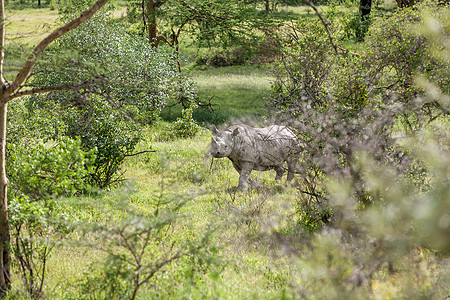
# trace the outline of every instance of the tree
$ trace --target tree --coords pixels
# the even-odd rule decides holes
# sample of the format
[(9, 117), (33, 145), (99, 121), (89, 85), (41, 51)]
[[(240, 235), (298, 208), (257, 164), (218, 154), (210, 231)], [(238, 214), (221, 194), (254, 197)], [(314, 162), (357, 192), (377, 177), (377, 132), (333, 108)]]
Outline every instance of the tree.
[(363, 22), (365, 22), (368, 18), (371, 12), (372, 2), (372, 0), (361, 0), (360, 2), (361, 20)]
[[(258, 2), (248, 3), (244, 1), (225, 0), (219, 0), (207, 1), (203, 0), (187, 1), (183, 0), (179, 1), (167, 0), (141, 0), (141, 1), (129, 1), (129, 15), (131, 23), (142, 21), (150, 42), (156, 47), (163, 41), (176, 48), (178, 47), (179, 38), (182, 32), (187, 31), (193, 34), (198, 44), (220, 44), (228, 46), (237, 41), (248, 41), (252, 38), (258, 37), (258, 29), (266, 33), (269, 28), (275, 27), (274, 18), (270, 17), (266, 14), (260, 12)], [(158, 23), (158, 16), (164, 23), (166, 30), (161, 30), (162, 28)], [(266, 11), (270, 9), (268, 0), (264, 2)]]
[(361, 42), (363, 41), (369, 25), (372, 5), (372, 0), (360, 0), (360, 8), (359, 6), (360, 12), (360, 24), (358, 29), (356, 33), (357, 40)]
[(145, 7), (146, 11), (144, 15), (144, 27), (146, 22), (148, 23), (147, 27), (148, 39), (150, 43), (151, 43), (153, 47), (157, 47), (161, 41), (168, 43), (167, 39), (163, 36), (158, 35), (157, 18), (157, 14), (160, 7), (165, 4), (165, 0), (162, 1), (148, 0)]
[[(134, 155), (135, 146), (141, 139), (141, 125), (154, 122), (168, 101), (183, 99), (187, 103), (194, 99), (195, 93), (192, 81), (184, 74), (178, 73), (176, 57), (172, 49), (153, 49), (146, 38), (129, 32), (123, 22), (113, 17), (111, 4), (85, 23), (57, 40), (51, 48), (45, 51), (29, 79), (29, 86), (50, 86), (59, 85), (69, 82), (83, 82), (97, 75), (104, 80), (81, 89), (66, 91), (57, 91), (43, 95), (36, 95), (25, 100), (27, 109), (34, 115), (37, 111), (49, 111), (65, 125), (57, 134), (74, 138), (80, 137), (84, 151), (96, 149), (96, 158), (95, 167), (90, 175), (91, 183), (104, 188), (123, 180), (122, 163), (126, 156)], [(63, 22), (82, 12), (86, 8), (82, 1), (74, 1), (73, 9), (64, 12), (61, 17)]]
[(23, 67), (12, 82), (7, 82), (3, 76), (3, 72), (5, 41), (5, 11), (4, 0), (0, 0), (0, 82), (1, 86), (0, 97), (0, 296), (5, 296), (10, 287), (10, 252), (9, 245), (10, 239), (7, 198), (8, 179), (6, 175), (6, 131), (7, 109), (8, 102), (16, 98), (28, 95), (59, 90), (66, 90), (73, 89), (89, 85), (99, 79), (92, 79), (87, 81), (56, 86), (39, 87), (26, 90), (23, 89), (23, 85), (26, 81), (38, 59), (48, 45), (66, 33), (80, 25), (91, 17), (109, 1), (107, 0), (98, 0), (87, 10), (83, 12), (80, 16), (58, 28), (41, 41), (34, 49), (25, 62)]

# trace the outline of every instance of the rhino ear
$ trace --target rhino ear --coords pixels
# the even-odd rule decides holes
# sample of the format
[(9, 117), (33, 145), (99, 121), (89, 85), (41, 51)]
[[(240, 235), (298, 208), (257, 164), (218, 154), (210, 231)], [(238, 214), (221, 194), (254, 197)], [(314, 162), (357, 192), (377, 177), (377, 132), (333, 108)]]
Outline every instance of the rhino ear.
[(213, 144), (217, 144), (217, 142), (215, 138), (213, 137), (211, 137), (211, 143)]
[(239, 128), (235, 128), (232, 133), (232, 137), (234, 137), (238, 135), (239, 133)]
[(211, 127), (211, 131), (214, 136), (216, 136), (218, 132), (218, 131), (215, 125), (212, 125)]

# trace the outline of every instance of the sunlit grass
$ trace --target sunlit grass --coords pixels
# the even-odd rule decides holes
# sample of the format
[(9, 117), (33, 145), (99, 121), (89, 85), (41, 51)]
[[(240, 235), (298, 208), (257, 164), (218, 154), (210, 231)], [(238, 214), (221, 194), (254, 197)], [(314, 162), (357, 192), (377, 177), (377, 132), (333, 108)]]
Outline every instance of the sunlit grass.
[[(199, 237), (212, 225), (214, 232), (210, 242), (217, 246), (222, 260), (220, 264), (220, 276), (214, 276), (208, 272), (199, 276), (196, 283), (189, 283), (185, 261), (178, 261), (166, 267), (164, 272), (159, 272), (149, 284), (143, 287), (139, 295), (145, 298), (163, 297), (188, 298), (220, 297), (226, 299), (277, 298), (280, 294), (279, 288), (286, 287), (289, 267), (268, 256), (264, 247), (254, 240), (252, 246), (247, 242), (248, 234), (258, 227), (266, 215), (269, 225), (286, 226), (280, 220), (290, 213), (286, 206), (286, 201), (291, 201), (293, 190), (270, 192), (271, 187), (284, 184), (275, 182), (273, 172), (255, 172), (252, 177), (259, 186), (248, 193), (235, 193), (234, 188), (237, 184), (239, 175), (234, 169), (228, 159), (216, 159), (211, 165), (211, 158), (207, 155), (211, 133), (203, 128), (195, 138), (158, 141), (156, 136), (161, 129), (146, 128), (148, 138), (139, 144), (137, 152), (151, 149), (155, 152), (129, 157), (124, 165), (127, 182), (122, 186), (101, 194), (74, 198), (60, 203), (80, 222), (115, 226), (115, 221), (127, 215), (119, 203), (123, 201), (138, 212), (151, 218), (154, 212), (156, 203), (160, 200), (187, 201), (180, 211), (183, 216), (170, 229), (180, 238)], [(45, 288), (46, 295), (51, 298), (76, 298), (82, 293), (81, 284), (92, 263), (103, 260), (106, 254), (98, 249), (82, 246), (86, 241), (77, 229), (69, 239), (62, 241), (61, 246), (57, 246), (49, 260)], [(263, 198), (267, 198), (260, 213), (252, 215), (254, 207)], [(13, 291), (18, 291), (21, 285), (19, 277), (15, 274)], [(245, 223), (241, 218), (241, 214), (250, 216)], [(154, 290), (153, 286), (160, 287), (162, 291)], [(95, 242), (94, 236), (90, 242)]]
[[(194, 112), (194, 117), (200, 124), (205, 123), (209, 123), (220, 124), (231, 119), (240, 119), (249, 117), (258, 118), (266, 113), (267, 98), (270, 94), (272, 84), (274, 77), (270, 75), (269, 69), (264, 66), (259, 66), (249, 65), (247, 66), (236, 66), (216, 68), (212, 67), (204, 67), (193, 70), (191, 74), (198, 88), (198, 97), (201, 102), (210, 102), (213, 108), (213, 112), (200, 109)], [(181, 115), (181, 106), (163, 110), (163, 118), (166, 120), (173, 120)]]
[[(235, 192), (239, 176), (228, 159), (211, 159), (208, 150), (211, 134), (205, 127), (193, 138), (164, 141), (158, 138), (164, 128), (164, 122), (145, 129), (146, 139), (138, 145), (136, 152), (151, 150), (155, 151), (127, 158), (123, 167), (127, 179), (123, 186), (98, 195), (89, 195), (72, 199), (66, 204), (80, 220), (96, 223), (106, 223), (110, 219), (124, 216), (118, 203), (123, 200), (140, 214), (151, 216), (159, 199), (187, 201), (180, 211), (184, 216), (170, 229), (181, 238), (195, 238), (202, 234), (208, 226), (215, 226), (211, 240), (218, 248), (221, 264), (216, 275), (214, 267), (191, 274), (184, 261), (171, 264), (162, 272), (156, 274), (155, 278), (138, 293), (141, 299), (161, 298), (192, 299), (283, 299), (283, 290), (305, 287), (307, 278), (300, 264), (285, 253), (276, 256), (262, 239), (265, 233), (278, 232), (282, 234), (295, 224), (295, 202), (299, 192), (293, 188), (286, 187), (284, 182), (275, 182), (273, 171), (252, 173), (252, 178), (256, 183), (256, 187), (247, 193)], [(222, 123), (230, 118), (252, 117), (258, 122), (258, 117), (265, 114), (266, 98), (269, 94), (273, 78), (263, 66), (235, 66), (222, 68), (207, 67), (194, 69), (192, 75), (199, 89), (200, 100), (211, 100), (215, 111), (211, 113), (197, 111), (195, 116), (198, 121)], [(83, 296), (79, 284), (90, 263), (103, 259), (105, 254), (98, 250), (62, 244), (50, 258), (44, 295), (50, 299), (75, 299)], [(372, 285), (373, 290), (387, 291), (396, 284), (395, 280), (383, 281), (385, 274), (379, 273)], [(179, 110), (174, 109), (170, 112), (164, 111), (167, 119), (175, 119), (179, 114)], [(291, 9), (296, 14), (313, 14), (304, 7)], [(21, 280), (14, 273), (12, 290), (17, 290)], [(29, 43), (33, 38), (24, 36), (19, 42)], [(394, 289), (391, 297), (399, 296)], [(261, 210), (254, 209), (261, 204)], [(292, 281), (299, 284), (292, 286)]]
[(59, 16), (57, 11), (46, 8), (37, 9), (9, 10), (6, 13), (6, 44), (13, 42), (27, 44), (31, 46), (35, 45), (56, 28), (56, 20)]

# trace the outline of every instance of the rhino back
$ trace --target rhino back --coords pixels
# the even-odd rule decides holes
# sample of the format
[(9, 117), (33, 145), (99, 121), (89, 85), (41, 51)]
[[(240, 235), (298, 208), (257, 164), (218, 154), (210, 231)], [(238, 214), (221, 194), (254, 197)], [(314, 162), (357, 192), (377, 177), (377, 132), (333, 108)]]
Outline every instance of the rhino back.
[(235, 137), (233, 149), (230, 159), (234, 161), (247, 161), (255, 163), (255, 168), (268, 167), (282, 165), (291, 151), (295, 147), (296, 139), (294, 133), (284, 126), (274, 125), (264, 128), (254, 128), (244, 125), (237, 125), (229, 127), (229, 130), (239, 129), (239, 134)]

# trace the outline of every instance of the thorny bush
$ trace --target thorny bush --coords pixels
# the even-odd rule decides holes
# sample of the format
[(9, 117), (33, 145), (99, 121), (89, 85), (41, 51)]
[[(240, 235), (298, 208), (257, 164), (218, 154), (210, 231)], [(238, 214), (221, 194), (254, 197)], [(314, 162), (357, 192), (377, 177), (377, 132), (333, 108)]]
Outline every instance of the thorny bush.
[[(288, 253), (297, 269), (292, 272), (289, 295), (295, 298), (361, 299), (396, 298), (417, 298), (438, 299), (448, 297), (450, 239), (449, 194), (449, 153), (448, 118), (450, 102), (448, 90), (448, 28), (448, 7), (430, 7), (425, 4), (410, 10), (404, 10), (374, 21), (368, 33), (367, 46), (357, 55), (348, 52), (336, 53), (321, 33), (302, 24), (290, 35), (291, 43), (286, 45), (272, 104), (281, 112), (277, 116), (296, 129), (304, 150), (304, 155), (299, 167), (297, 210), (300, 226), (316, 233), (311, 236), (296, 228), (286, 234), (278, 234), (273, 238), (274, 252)], [(319, 44), (314, 43), (317, 33)]]
[[(430, 82), (436, 90), (448, 91), (448, 60), (440, 58), (446, 50), (436, 44), (432, 34), (417, 34), (425, 19), (418, 9), (406, 9), (374, 20), (368, 32), (366, 47), (359, 53), (347, 52), (341, 45), (333, 49), (324, 26), (318, 21), (299, 21), (290, 30), (276, 74), (278, 79), (274, 86), (274, 93), (270, 103), (279, 112), (278, 116), (297, 130), (305, 151), (299, 170), (301, 177), (298, 187), (301, 194), (298, 206), (302, 224), (311, 230), (316, 230), (332, 220), (333, 212), (329, 204), (328, 193), (325, 183), (331, 178), (350, 179), (360, 209), (381, 200), (367, 193), (367, 183), (361, 175), (362, 170), (355, 160), (357, 153), (364, 152), (377, 161), (396, 170), (401, 177), (408, 176), (418, 183), (422, 182), (425, 174), (420, 166), (420, 158), (413, 157), (400, 143), (403, 137), (413, 134), (441, 116), (449, 113), (449, 105), (439, 97), (429, 98), (429, 90), (415, 83), (417, 75), (421, 74), (423, 82)], [(436, 19), (444, 35), (448, 32), (449, 23), (445, 23), (445, 8), (439, 9), (433, 6), (426, 9)], [(328, 28), (336, 44), (340, 33), (335, 21)], [(418, 190), (423, 190), (419, 183), (415, 185)]]

